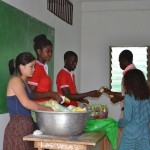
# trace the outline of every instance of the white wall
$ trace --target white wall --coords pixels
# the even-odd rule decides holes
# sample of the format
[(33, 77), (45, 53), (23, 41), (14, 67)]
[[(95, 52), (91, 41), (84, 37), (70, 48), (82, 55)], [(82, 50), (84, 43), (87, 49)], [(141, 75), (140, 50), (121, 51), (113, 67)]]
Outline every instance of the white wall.
[[(149, 45), (150, 33), (149, 26), (150, 28), (150, 2), (96, 2), (84, 2), (81, 7), (82, 15), (80, 13), (80, 4), (79, 0), (71, 0), (74, 5), (74, 15), (73, 26), (68, 25), (58, 18), (49, 12), (46, 8), (47, 0), (4, 0), (8, 3), (55, 28), (55, 37), (54, 74), (55, 77), (59, 69), (63, 67), (63, 56), (64, 52), (68, 50), (72, 50), (76, 52), (79, 56), (79, 62), (76, 71), (77, 84), (79, 91), (86, 91), (99, 88), (104, 85), (109, 86), (109, 78), (110, 74), (109, 63), (109, 46), (142, 46)], [(109, 113), (111, 117), (118, 119), (119, 117), (119, 105), (112, 105), (109, 100), (106, 96), (102, 96), (99, 100), (91, 101), (92, 104), (99, 103), (104, 103), (108, 104), (109, 108)], [(0, 149), (2, 149), (3, 133), (6, 125), (9, 119), (8, 114), (0, 115), (0, 126), (1, 130), (0, 139)], [(82, 20), (81, 29), (80, 26), (80, 18)], [(54, 84), (54, 88), (56, 91), (56, 87)]]
[[(90, 88), (98, 88), (104, 85), (109, 87), (110, 81), (110, 55), (109, 46), (145, 46), (150, 45), (149, 41), (150, 41), (150, 1), (144, 2), (86, 2), (82, 3), (81, 12), (82, 10), (81, 21), (82, 22), (81, 29), (81, 91), (85, 91)], [(109, 115), (114, 118), (118, 119), (120, 112), (120, 105), (118, 104), (112, 105), (108, 98), (105, 96), (103, 96), (98, 100), (90, 102), (95, 103), (104, 103), (108, 104), (109, 110)]]
[(7, 124), (9, 120), (9, 116), (7, 112), (6, 114), (0, 115), (0, 140), (1, 138), (0, 143), (0, 150), (2, 150), (3, 141), (4, 131)]
[[(70, 0), (73, 4), (74, 9), (73, 16), (73, 26), (70, 25), (66, 23), (52, 14), (52, 13), (47, 10), (47, 0), (3, 0), (7, 3), (15, 7), (45, 23), (55, 28), (55, 42), (54, 61), (54, 77), (55, 77), (58, 72), (63, 66), (64, 65), (63, 60), (63, 56), (65, 52), (65, 51), (72, 50), (76, 52), (79, 56), (79, 64), (75, 72), (76, 73), (76, 77), (77, 83), (79, 83), (80, 65), (80, 52), (81, 34), (80, 36), (81, 30), (81, 18), (80, 5), (81, 7), (79, 0)], [(1, 114), (0, 117), (0, 123), (1, 121), (0, 128), (0, 150), (2, 150), (3, 136), (4, 130), (8, 121), (9, 121), (9, 115), (7, 114)], [(56, 90), (56, 86), (55, 82), (56, 78), (54, 78), (54, 86), (54, 90)], [(79, 86), (81, 85), (77, 84), (79, 88)]]

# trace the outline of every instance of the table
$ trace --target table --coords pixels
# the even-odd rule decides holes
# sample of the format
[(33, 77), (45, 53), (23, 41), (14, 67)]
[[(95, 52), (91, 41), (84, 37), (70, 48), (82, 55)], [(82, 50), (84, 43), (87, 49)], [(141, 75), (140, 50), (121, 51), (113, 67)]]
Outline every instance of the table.
[(61, 150), (87, 150), (92, 149), (90, 148), (96, 145), (96, 144), (100, 142), (100, 150), (110, 150), (110, 144), (106, 136), (106, 133), (102, 131), (100, 133), (100, 131), (98, 132), (84, 132), (83, 134), (74, 136), (70, 136), (62, 137), (58, 136), (44, 135), (40, 135), (36, 136), (31, 134), (24, 137), (23, 138), (24, 141), (33, 141), (34, 143), (34, 148), (38, 148), (38, 150), (50, 149)]

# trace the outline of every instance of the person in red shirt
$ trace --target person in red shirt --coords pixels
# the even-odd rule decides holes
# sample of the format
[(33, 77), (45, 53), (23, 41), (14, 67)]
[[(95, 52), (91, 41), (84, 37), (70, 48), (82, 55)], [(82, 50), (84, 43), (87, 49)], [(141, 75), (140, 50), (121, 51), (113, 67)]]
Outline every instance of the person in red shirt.
[(64, 68), (61, 69), (57, 76), (56, 81), (57, 86), (57, 90), (60, 94), (65, 96), (71, 100), (70, 104), (62, 104), (66, 107), (70, 106), (68, 105), (78, 106), (78, 101), (81, 102), (85, 103), (89, 103), (88, 100), (84, 99), (86, 97), (100, 97), (101, 93), (96, 90), (91, 91), (83, 93), (78, 93), (76, 87), (75, 80), (75, 76), (73, 72), (77, 66), (78, 58), (77, 54), (72, 51), (67, 51), (64, 55)]
[(53, 48), (51, 41), (48, 39), (47, 39), (46, 35), (42, 34), (37, 36), (34, 39), (34, 49), (37, 55), (36, 65), (35, 66), (35, 70), (32, 77), (29, 78), (28, 81), (29, 86), (34, 96), (34, 101), (39, 102), (37, 103), (42, 103), (50, 99), (51, 98), (59, 102), (63, 101), (59, 93), (55, 92), (52, 91), (52, 82), (51, 78), (48, 74), (48, 66), (46, 63), (48, 60), (49, 62), (52, 56), (52, 46)]

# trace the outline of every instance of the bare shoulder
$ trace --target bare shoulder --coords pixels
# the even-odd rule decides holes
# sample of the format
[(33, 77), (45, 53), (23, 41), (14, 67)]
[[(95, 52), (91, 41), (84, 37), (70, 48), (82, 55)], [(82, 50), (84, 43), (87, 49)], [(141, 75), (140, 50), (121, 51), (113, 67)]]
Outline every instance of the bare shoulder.
[(7, 91), (7, 96), (16, 95), (14, 91), (16, 91), (14, 90), (19, 88), (20, 90), (22, 86), (21, 79), (20, 78), (16, 76), (12, 76), (9, 80), (8, 82)]
[(17, 76), (13, 76), (9, 79), (12, 80), (16, 80), (16, 81), (21, 79)]
[(20, 78), (16, 76), (12, 76), (10, 79), (8, 84), (14, 85), (19, 84), (21, 83), (22, 85), (21, 79)]

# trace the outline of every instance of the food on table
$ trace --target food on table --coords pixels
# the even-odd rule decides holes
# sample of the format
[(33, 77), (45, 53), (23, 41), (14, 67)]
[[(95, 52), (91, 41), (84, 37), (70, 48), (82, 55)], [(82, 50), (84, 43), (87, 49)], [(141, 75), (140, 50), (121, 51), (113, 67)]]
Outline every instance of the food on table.
[(91, 119), (96, 119), (100, 118), (100, 119), (109, 117), (108, 116), (108, 110), (107, 105), (92, 105), (87, 107), (86, 108), (87, 111), (91, 111), (90, 116)]
[(57, 101), (53, 100), (48, 100), (50, 101), (46, 101), (43, 105), (49, 107), (51, 107), (54, 111), (59, 112), (69, 112), (71, 111), (67, 108), (59, 104)]
[(75, 112), (85, 112), (86, 110), (86, 108), (76, 107), (71, 105), (67, 107), (70, 111)]
[(65, 99), (65, 103), (69, 104), (70, 102), (70, 98), (69, 100), (66, 96)]
[(43, 105), (49, 107), (50, 107), (56, 112), (82, 112), (87, 110), (85, 108), (77, 107), (70, 105), (69, 107), (65, 107), (59, 104), (57, 101), (53, 100), (48, 100), (50, 101), (46, 101)]

